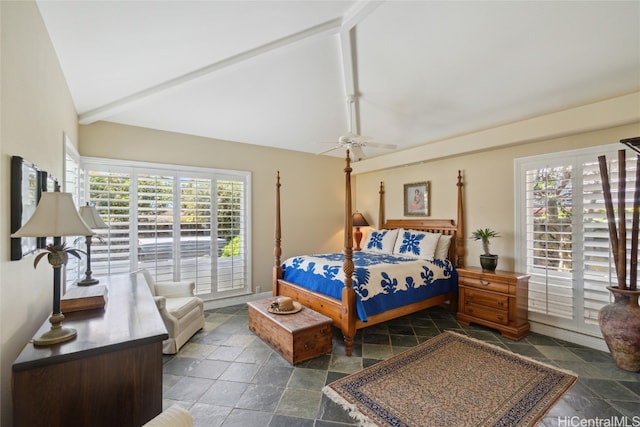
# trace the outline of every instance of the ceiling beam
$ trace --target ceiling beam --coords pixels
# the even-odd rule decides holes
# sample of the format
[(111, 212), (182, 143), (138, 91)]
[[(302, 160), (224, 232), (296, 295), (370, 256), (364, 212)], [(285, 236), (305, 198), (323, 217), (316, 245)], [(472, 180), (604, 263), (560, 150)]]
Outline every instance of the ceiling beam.
[[(340, 39), (343, 69), (345, 92), (345, 96), (354, 96), (353, 108), (355, 119), (355, 133), (360, 134), (359, 94), (357, 61), (356, 38), (356, 26), (361, 22), (380, 5), (383, 1), (371, 0), (364, 0), (356, 3), (345, 15), (342, 20), (342, 25), (340, 31)], [(348, 124), (353, 118), (348, 117)], [(346, 114), (350, 114), (349, 108)]]
[(86, 112), (79, 115), (78, 120), (80, 124), (87, 125), (109, 117), (168, 90), (206, 76), (228, 67), (266, 53), (312, 37), (329, 33), (334, 34), (342, 28), (343, 18), (336, 18), (304, 30), (229, 57), (196, 70), (122, 98)]

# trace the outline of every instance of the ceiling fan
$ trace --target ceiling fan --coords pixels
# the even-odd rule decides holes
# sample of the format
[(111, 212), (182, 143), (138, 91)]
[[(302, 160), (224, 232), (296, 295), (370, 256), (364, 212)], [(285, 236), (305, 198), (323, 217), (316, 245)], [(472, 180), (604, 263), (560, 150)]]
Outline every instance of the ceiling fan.
[(353, 116), (354, 118), (353, 106), (355, 102), (355, 97), (352, 95), (348, 95), (346, 99), (348, 108), (349, 118), (349, 131), (345, 134), (340, 136), (336, 145), (331, 148), (317, 154), (323, 154), (338, 149), (348, 149), (353, 155), (353, 160), (356, 161), (363, 159), (365, 155), (362, 147), (368, 147), (387, 149), (391, 150), (397, 148), (397, 145), (373, 142), (371, 137), (358, 135), (353, 129)]

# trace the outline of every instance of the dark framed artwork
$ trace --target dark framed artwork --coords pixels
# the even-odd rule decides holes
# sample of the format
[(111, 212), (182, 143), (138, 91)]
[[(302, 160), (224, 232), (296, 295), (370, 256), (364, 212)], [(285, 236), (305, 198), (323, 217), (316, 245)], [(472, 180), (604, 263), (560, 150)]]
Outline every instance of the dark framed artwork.
[(42, 170), (42, 185), (41, 192), (50, 192), (59, 191), (59, 183), (57, 179), (48, 173)]
[[(16, 232), (34, 213), (41, 194), (42, 186), (42, 172), (32, 163), (19, 156), (12, 156), (11, 161), (11, 233)], [(38, 239), (34, 237), (26, 238), (11, 238), (11, 260), (19, 260), (26, 256), (35, 252), (38, 248)]]
[(423, 182), (404, 184), (404, 216), (430, 216), (430, 182)]

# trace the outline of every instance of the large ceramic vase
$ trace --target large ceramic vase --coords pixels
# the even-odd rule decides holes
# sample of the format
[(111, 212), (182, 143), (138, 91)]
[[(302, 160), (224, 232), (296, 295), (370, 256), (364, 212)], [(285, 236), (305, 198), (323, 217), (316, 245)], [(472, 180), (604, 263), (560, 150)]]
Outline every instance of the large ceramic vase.
[(602, 307), (599, 312), (599, 321), (601, 332), (617, 366), (622, 369), (633, 372), (640, 372), (640, 309), (638, 302), (640, 291), (621, 290), (616, 287), (607, 288), (614, 296), (614, 302)]

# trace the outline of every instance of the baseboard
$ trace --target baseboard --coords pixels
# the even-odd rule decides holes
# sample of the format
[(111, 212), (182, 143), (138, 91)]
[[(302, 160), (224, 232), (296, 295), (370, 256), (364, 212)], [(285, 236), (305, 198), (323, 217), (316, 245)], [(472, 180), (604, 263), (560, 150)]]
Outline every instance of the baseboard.
[(554, 338), (561, 339), (566, 341), (609, 353), (609, 349), (603, 339), (596, 337), (558, 328), (543, 324), (530, 321), (531, 331), (537, 333)]
[(250, 301), (258, 300), (268, 298), (272, 296), (272, 291), (255, 294), (249, 294), (240, 296), (208, 301), (204, 301), (204, 308), (205, 310), (218, 308), (230, 306), (239, 304), (243, 304)]

